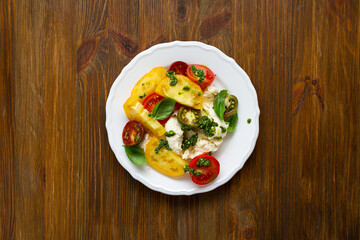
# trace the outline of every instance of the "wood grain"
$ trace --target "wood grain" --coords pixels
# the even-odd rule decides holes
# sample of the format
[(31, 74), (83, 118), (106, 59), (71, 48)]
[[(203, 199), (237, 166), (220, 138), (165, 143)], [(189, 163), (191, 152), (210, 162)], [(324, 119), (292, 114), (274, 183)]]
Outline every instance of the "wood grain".
[[(355, 0), (313, 1), (225, 0), (159, 0), (39, 1), (4, 0), (0, 4), (0, 67), (1, 71), (0, 92), (0, 239), (360, 239), (360, 153), (359, 149), (360, 139), (360, 2)], [(248, 74), (257, 91), (261, 111), (260, 122), (260, 134), (254, 151), (241, 171), (226, 184), (211, 192), (192, 196), (169, 196), (152, 191), (134, 179), (120, 165), (109, 147), (105, 126), (105, 104), (111, 86), (123, 67), (138, 53), (156, 44), (175, 40), (197, 40), (213, 45), (235, 59)]]

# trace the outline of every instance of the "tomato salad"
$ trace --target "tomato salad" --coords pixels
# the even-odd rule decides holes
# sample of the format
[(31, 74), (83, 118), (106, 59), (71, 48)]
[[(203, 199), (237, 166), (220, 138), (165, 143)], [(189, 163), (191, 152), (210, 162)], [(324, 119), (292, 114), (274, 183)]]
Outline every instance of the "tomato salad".
[[(203, 110), (203, 102), (207, 97), (208, 89), (215, 79), (215, 74), (207, 66), (199, 64), (190, 64), (180, 61), (175, 61), (168, 70), (161, 67), (155, 68), (141, 78), (136, 84), (131, 93), (131, 97), (124, 103), (124, 110), (130, 121), (124, 127), (122, 136), (126, 153), (130, 160), (138, 166), (147, 163), (156, 170), (166, 175), (173, 177), (182, 175), (188, 172), (195, 184), (203, 185), (212, 182), (218, 175), (220, 171), (220, 162), (208, 152), (204, 151), (191, 159), (185, 158), (181, 154), (193, 148), (201, 139), (206, 137), (214, 141), (220, 141), (223, 135), (234, 131), (237, 123), (238, 117), (237, 113), (238, 103), (236, 96), (228, 94), (227, 90), (217, 91), (211, 102), (211, 108), (217, 116), (209, 114), (207, 110)], [(171, 149), (175, 141), (169, 142), (170, 138), (179, 140), (179, 150)], [(140, 142), (146, 144), (144, 152), (139, 146)], [(165, 126), (175, 126), (173, 130), (166, 131)], [(221, 135), (216, 135), (217, 130), (221, 129)], [(215, 117), (222, 125), (217, 123), (214, 119)], [(172, 123), (167, 123), (171, 118)]]

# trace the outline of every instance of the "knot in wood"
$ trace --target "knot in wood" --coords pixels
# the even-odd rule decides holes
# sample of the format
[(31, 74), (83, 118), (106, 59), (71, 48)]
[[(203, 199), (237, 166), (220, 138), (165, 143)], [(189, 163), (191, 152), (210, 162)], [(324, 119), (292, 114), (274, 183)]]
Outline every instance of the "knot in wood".
[(253, 229), (249, 228), (245, 228), (242, 233), (242, 234), (245, 239), (252, 239), (254, 237), (254, 233)]

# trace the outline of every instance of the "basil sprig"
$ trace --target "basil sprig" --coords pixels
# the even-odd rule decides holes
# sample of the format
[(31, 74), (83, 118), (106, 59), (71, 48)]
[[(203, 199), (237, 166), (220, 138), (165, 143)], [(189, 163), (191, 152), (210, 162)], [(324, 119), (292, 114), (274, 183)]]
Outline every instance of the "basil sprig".
[(225, 104), (226, 94), (227, 96), (227, 90), (221, 90), (218, 94), (215, 101), (214, 106), (214, 110), (215, 112), (221, 120), (224, 120)]
[(144, 154), (141, 150), (139, 146), (137, 145), (133, 146), (129, 146), (123, 145), (123, 146), (125, 149), (126, 154), (131, 161), (136, 165), (143, 165), (147, 162)]
[(174, 99), (170, 98), (164, 98), (164, 99), (157, 103), (152, 112), (151, 115), (154, 119), (163, 120), (170, 116), (174, 110), (175, 104), (176, 103)]
[(234, 114), (229, 117), (229, 118), (225, 121), (229, 123), (229, 126), (227, 130), (228, 133), (234, 132), (235, 128), (236, 128), (238, 119), (238, 115), (237, 110)]

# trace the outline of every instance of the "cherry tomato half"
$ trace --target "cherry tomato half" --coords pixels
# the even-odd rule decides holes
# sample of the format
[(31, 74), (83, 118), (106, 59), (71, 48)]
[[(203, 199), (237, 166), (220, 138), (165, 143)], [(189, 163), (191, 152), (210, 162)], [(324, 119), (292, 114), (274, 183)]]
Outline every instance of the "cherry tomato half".
[(189, 65), (184, 62), (181, 61), (177, 61), (173, 63), (172, 64), (169, 69), (169, 71), (173, 71), (177, 74), (185, 75), (187, 69)]
[[(193, 174), (190, 174), (193, 182), (199, 185), (203, 185), (208, 183), (212, 181), (218, 176), (220, 169), (220, 165), (216, 158), (212, 156), (206, 154), (202, 154), (198, 156), (197, 156), (190, 161), (189, 166), (189, 167), (194, 169), (196, 171), (201, 173), (200, 177)], [(199, 159), (204, 160), (208, 160), (210, 164), (207, 166), (198, 166), (199, 164), (198, 163)]]
[(127, 146), (132, 146), (140, 143), (140, 142), (143, 137), (145, 132), (144, 128), (140, 122), (134, 121), (129, 121), (125, 126), (123, 130), (122, 136), (124, 144)]
[[(153, 93), (146, 98), (142, 104), (143, 104), (144, 108), (148, 110), (151, 113), (158, 102), (165, 98), (160, 95), (155, 93)], [(168, 121), (171, 116), (171, 114), (169, 117), (163, 120), (159, 120), (157, 121), (161, 124), (165, 124)], [(180, 104), (176, 103), (175, 106), (174, 111), (180, 108)]]
[(195, 64), (196, 65), (192, 64), (193, 65), (189, 65), (186, 72), (187, 77), (191, 80), (197, 84), (203, 89), (204, 89), (210, 85), (214, 81), (215, 75), (209, 68), (203, 65)]

